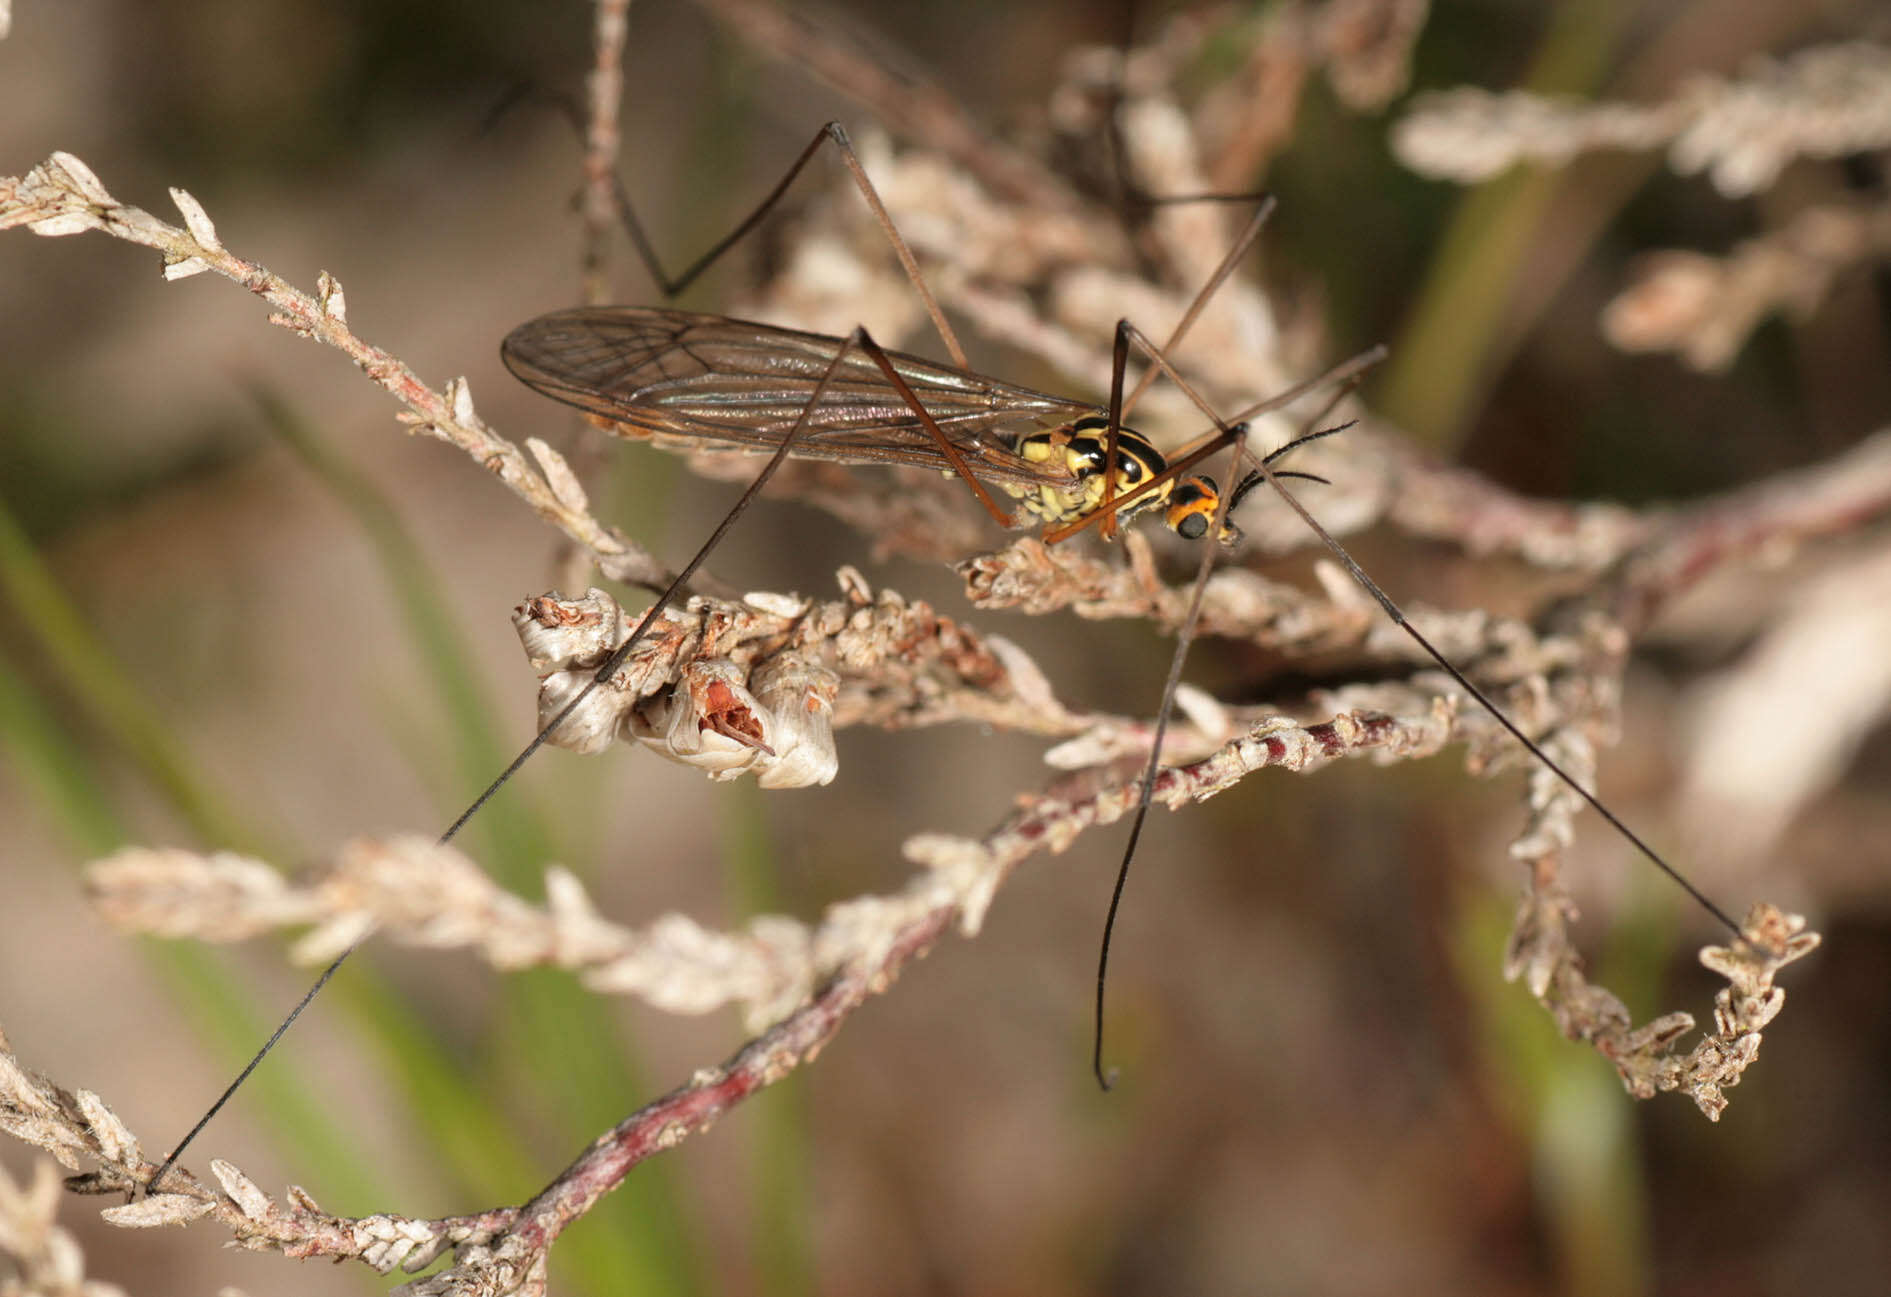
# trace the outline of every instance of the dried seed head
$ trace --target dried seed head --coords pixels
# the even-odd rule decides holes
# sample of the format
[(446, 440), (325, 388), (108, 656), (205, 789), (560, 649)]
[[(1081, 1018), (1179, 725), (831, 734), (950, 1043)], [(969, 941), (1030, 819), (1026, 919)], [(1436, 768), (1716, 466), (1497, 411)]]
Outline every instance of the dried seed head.
[(839, 769), (832, 728), (834, 705), (841, 684), (836, 673), (802, 654), (786, 650), (765, 660), (754, 670), (751, 682), (765, 714), (772, 717), (775, 733), (773, 761), (757, 770), (763, 788), (786, 788), (828, 784)]
[(514, 623), (540, 680), (540, 724), (550, 723), (581, 691), (591, 690), (547, 741), (585, 754), (601, 751), (617, 739), (636, 740), (660, 755), (724, 780), (753, 772), (765, 788), (788, 788), (830, 783), (838, 768), (832, 724), (840, 677), (817, 659), (818, 650), (779, 647), (789, 626), (810, 611), (809, 601), (758, 595), (737, 606), (693, 599), (684, 612), (665, 612), (617, 672), (593, 687), (596, 671), (629, 635), (631, 620), (608, 594), (595, 588), (578, 601), (545, 594), (515, 609)]
[(758, 761), (774, 755), (767, 710), (747, 687), (740, 667), (725, 659), (692, 662), (685, 669), (677, 686), (631, 710), (624, 718), (624, 734), (669, 759), (704, 770), (713, 779), (729, 779), (754, 767)]
[(513, 611), (513, 623), (534, 669), (541, 674), (538, 708), (540, 726), (550, 724), (576, 696), (591, 690), (547, 739), (551, 744), (588, 755), (602, 751), (624, 732), (630, 712), (646, 695), (665, 688), (673, 673), (675, 657), (695, 630), (694, 622), (669, 611), (655, 623), (643, 642), (611, 677), (592, 688), (596, 672), (630, 633), (630, 620), (622, 608), (605, 592), (593, 587), (582, 599), (568, 600), (550, 594), (528, 600)]
[(530, 599), (512, 611), (514, 625), (534, 669), (542, 674), (587, 666), (595, 668), (628, 636), (630, 628), (625, 612), (609, 594), (593, 586), (582, 599), (568, 600), (550, 594)]
[(833, 704), (840, 684), (836, 674), (794, 652), (782, 652), (764, 660), (745, 681), (743, 669), (728, 659), (699, 660), (686, 666), (676, 687), (635, 707), (625, 718), (625, 733), (666, 758), (701, 769), (720, 781), (753, 772), (765, 788), (801, 787), (831, 782), (839, 766), (832, 733)]

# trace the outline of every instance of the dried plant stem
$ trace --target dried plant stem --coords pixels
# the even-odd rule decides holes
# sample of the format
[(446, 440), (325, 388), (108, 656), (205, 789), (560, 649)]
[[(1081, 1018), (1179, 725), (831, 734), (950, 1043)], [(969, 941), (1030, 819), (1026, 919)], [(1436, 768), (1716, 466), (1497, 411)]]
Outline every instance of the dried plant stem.
[(922, 912), (890, 935), (878, 960), (847, 965), (798, 1011), (750, 1042), (722, 1065), (698, 1070), (688, 1083), (641, 1109), (599, 1139), (540, 1194), (522, 1207), (502, 1231), (486, 1241), (460, 1247), (456, 1267), (412, 1286), (413, 1297), (435, 1297), (471, 1291), (502, 1293), (518, 1291), (542, 1270), (546, 1253), (559, 1234), (648, 1157), (669, 1149), (708, 1126), (738, 1104), (812, 1060), (866, 998), (887, 990), (907, 961), (926, 952), (951, 922), (953, 908), (945, 906)]
[[(51, 1161), (36, 1161), (30, 1185), (17, 1184), (4, 1168), (0, 1166), (0, 1291), (11, 1297), (122, 1297), (125, 1291), (114, 1284), (84, 1278), (84, 1257), (76, 1238), (56, 1224), (59, 1206), (63, 1199), (62, 1186)], [(5, 4), (0, 1), (0, 35), (4, 35)]]
[(1558, 167), (1582, 152), (1603, 148), (1647, 149), (1669, 144), (1671, 166), (1683, 175), (1706, 171), (1723, 195), (1737, 198), (1769, 187), (1787, 164), (1797, 157), (1832, 158), (1891, 145), (1891, 49), (1864, 40), (1806, 48), (1784, 59), (1755, 58), (1738, 78), (1697, 77), (1665, 102), (1648, 106), (1614, 103), (1588, 104), (1516, 91), (1499, 95), (1471, 87), (1425, 96), (1393, 130), (1392, 144), (1404, 164), (1423, 174), (1469, 183), (1489, 178), (1521, 160)]
[(1800, 322), (1817, 313), (1842, 275), (1891, 261), (1891, 203), (1868, 205), (1826, 205), (1802, 209), (1781, 227), (1742, 243), (1724, 258), (1678, 249), (1651, 254), (1642, 261), (1635, 279), (1605, 307), (1600, 321), (1605, 338), (1627, 352), (1674, 351), (1699, 372), (1722, 372), (1730, 366), (1754, 329), (1774, 311)]
[(623, 90), (623, 58), (629, 30), (630, 0), (596, 0), (593, 16), (593, 65), (587, 76), (581, 213), (583, 218), (582, 297), (587, 304), (598, 305), (612, 300), (608, 273), (608, 247), (617, 223), (616, 186), (618, 182), (617, 163), (621, 146), (620, 113)]
[(458, 447), (591, 556), (601, 571), (625, 582), (660, 590), (670, 576), (646, 550), (590, 515), (581, 487), (562, 459), (546, 445), (532, 443), (536, 466), (518, 446), (495, 432), (477, 415), (465, 379), (452, 379), (441, 392), (429, 387), (395, 356), (360, 339), (348, 326), (342, 285), (325, 272), (319, 276), (316, 296), (307, 295), (260, 265), (239, 258), (225, 249), (207, 213), (185, 190), (173, 188), (170, 194), (185, 218), (185, 227), (173, 226), (113, 198), (87, 166), (70, 154), (58, 153), (23, 177), (0, 177), (0, 229), (21, 226), (44, 236), (63, 236), (93, 230), (158, 250), (164, 257), (166, 278), (177, 279), (209, 271), (225, 276), (271, 304), (270, 322), (338, 349), (407, 408), (399, 420), (410, 428)]
[(1777, 549), (1850, 531), (1891, 509), (1891, 431), (1888, 427), (1868, 437), (1826, 462), (1778, 475), (1675, 513), (1623, 566), (1613, 589), (1606, 592), (1613, 613), (1633, 635), (1645, 629), (1667, 603), (1711, 574), (1766, 548)]

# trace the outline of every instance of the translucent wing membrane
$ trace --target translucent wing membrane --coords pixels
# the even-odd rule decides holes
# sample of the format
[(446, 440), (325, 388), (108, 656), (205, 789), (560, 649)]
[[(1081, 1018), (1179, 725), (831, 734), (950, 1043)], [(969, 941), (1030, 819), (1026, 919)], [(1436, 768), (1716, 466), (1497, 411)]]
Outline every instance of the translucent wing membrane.
[[(837, 338), (704, 314), (659, 308), (614, 306), (558, 311), (516, 328), (503, 342), (502, 357), (510, 371), (531, 388), (599, 417), (627, 437), (717, 442), (760, 452), (775, 449), (795, 425), (842, 344)], [(1053, 465), (1033, 463), (1013, 453), (1006, 428), (1059, 426), (1101, 412), (1093, 405), (1024, 388), (905, 353), (887, 352), (892, 364), (980, 478), (1023, 486), (1068, 485), (1072, 476)], [(861, 464), (901, 464), (952, 472), (954, 467), (873, 359), (856, 347), (845, 357), (790, 453), (795, 456)]]

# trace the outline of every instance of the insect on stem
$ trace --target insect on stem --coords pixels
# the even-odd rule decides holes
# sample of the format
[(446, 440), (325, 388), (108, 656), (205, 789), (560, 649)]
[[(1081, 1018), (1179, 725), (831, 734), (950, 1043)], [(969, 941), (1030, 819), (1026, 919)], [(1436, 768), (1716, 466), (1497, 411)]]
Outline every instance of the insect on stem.
[[(1247, 421), (1295, 402), (1310, 393), (1332, 385), (1344, 385), (1385, 358), (1388, 350), (1380, 344), (1342, 362), (1325, 372), (1238, 412), (1234, 423), (1225, 423), (1209, 409), (1219, 429), (1197, 441), (1194, 445), (1176, 453), (1163, 476), (1146, 481), (1066, 523), (1045, 529), (1043, 540), (1054, 545), (1103, 520), (1106, 514), (1127, 508), (1165, 486), (1172, 479), (1242, 439), (1248, 426)], [(1269, 453), (1267, 460), (1271, 462), (1308, 441), (1334, 434), (1339, 428), (1302, 435)]]
[[(996, 522), (1014, 524), (988, 486), (999, 487), (1045, 525), (1045, 543), (1057, 543), (1094, 524), (1110, 535), (1121, 522), (1155, 510), (1179, 536), (1231, 543), (1238, 534), (1228, 516), (1234, 504), (1264, 481), (1285, 500), (1395, 623), (1532, 754), (1723, 923), (1736, 926), (1530, 738), (1415, 629), (1395, 604), (1282, 484), (1285, 478), (1325, 479), (1276, 465), (1289, 452), (1341, 429), (1311, 430), (1324, 412), (1288, 443), (1256, 458), (1244, 444), (1248, 421), (1331, 385), (1340, 395), (1385, 352), (1377, 347), (1224, 420), (1168, 359), (1258, 234), (1273, 205), (1265, 200), (1161, 347), (1125, 319), (1117, 323), (1108, 407), (1017, 386), (975, 372), (842, 128), (831, 122), (819, 131), (757, 208), (673, 280), (664, 272), (619, 183), (616, 198), (633, 244), (667, 295), (679, 292), (765, 217), (826, 141), (833, 145), (887, 237), (953, 359), (951, 366), (881, 347), (861, 326), (841, 338), (661, 307), (591, 307), (553, 312), (515, 328), (502, 345), (502, 360), (520, 380), (623, 436), (673, 447), (727, 446), (769, 454), (765, 466), (627, 639), (439, 838), (444, 845), (624, 662), (788, 456), (852, 464), (913, 465), (961, 477)], [(1093, 1069), (1106, 1089), (1111, 1081), (1102, 1064), (1104, 993), (1111, 932), (1161, 768), (1162, 747), (1217, 546), (1206, 544), (1166, 681), (1127, 845), (1113, 890), (1099, 955)], [(1122, 422), (1158, 373), (1175, 382), (1217, 430), (1171, 457)], [(145, 1184), (153, 1190), (356, 948), (359, 941), (332, 961), (274, 1033)], [(1230, 446), (1234, 449), (1224, 482), (1182, 475)], [(1124, 378), (1132, 348), (1151, 362), (1126, 394)]]

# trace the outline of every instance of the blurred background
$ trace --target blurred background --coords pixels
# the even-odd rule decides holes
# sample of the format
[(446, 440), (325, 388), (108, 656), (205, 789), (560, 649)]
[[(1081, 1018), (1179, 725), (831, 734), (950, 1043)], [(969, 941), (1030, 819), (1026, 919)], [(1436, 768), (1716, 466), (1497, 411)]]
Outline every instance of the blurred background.
[[(1809, 912), (1828, 944), (1785, 976), (1791, 1002), (1717, 1127), (1676, 1095), (1641, 1105), (1498, 971), (1516, 889), (1503, 849), (1521, 819), (1517, 779), (1473, 781), (1457, 752), (1384, 770), (1353, 762), (1302, 780), (1272, 771), (1185, 815), (1153, 817), (1111, 965), (1118, 1091), (1099, 1096), (1087, 1073), (1090, 979), (1117, 839), (1101, 832), (1016, 874), (976, 943), (950, 938), (851, 1021), (819, 1063), (638, 1172), (553, 1253), (558, 1293), (1735, 1293), (1880, 1291), (1891, 1264), (1891, 823), (1883, 797), (1891, 750), (1872, 717), (1783, 831), (1785, 851), (1730, 873), (1683, 854), (1683, 867), (1737, 912), (1758, 896)], [(6, 566), (0, 651), (0, 1025), (29, 1066), (104, 1096), (157, 1155), (185, 1130), (307, 982), (276, 940), (211, 951), (114, 935), (83, 904), (79, 867), (125, 842), (240, 848), (295, 868), (362, 834), (438, 831), (532, 732), (534, 686), (506, 613), (556, 580), (554, 538), (455, 451), (399, 432), (393, 403), (335, 354), (265, 324), (259, 302), (210, 274), (167, 285), (151, 252), (93, 235), (53, 240), (0, 236), (0, 487)], [(58, 148), (85, 159), (118, 198), (174, 220), (166, 186), (190, 189), (232, 249), (308, 289), (323, 268), (345, 285), (351, 326), (438, 385), (464, 373), (486, 419), (512, 436), (564, 436), (572, 421), (503, 374), (497, 342), (518, 321), (578, 300), (577, 142), (553, 111), (493, 112), (523, 87), (575, 95), (590, 61), (587, 5), (17, 0), (0, 59), (0, 173), (20, 174)], [(1854, 266), (1803, 320), (1768, 319), (1720, 373), (1610, 347), (1597, 317), (1650, 249), (1725, 253), (1812, 203), (1886, 203), (1883, 153), (1798, 163), (1758, 196), (1732, 201), (1647, 154), (1602, 154), (1467, 190), (1406, 171), (1387, 144), (1405, 96), (1362, 112), (1312, 76), (1263, 175), (1282, 205), (1263, 242), (1267, 284), (1328, 360), (1386, 340), (1395, 356), (1365, 399), (1424, 446), (1527, 494), (1643, 503), (1695, 498), (1833, 456), (1891, 420), (1886, 275)], [(559, 973), (502, 979), (474, 960), (377, 945), (353, 964), (193, 1154), (228, 1158), (273, 1193), (293, 1180), (333, 1212), (439, 1216), (525, 1200), (605, 1127), (741, 1043), (733, 1014), (686, 1020), (582, 995)], [(527, 895), (553, 860), (580, 871), (607, 915), (633, 925), (677, 909), (715, 927), (899, 887), (911, 832), (984, 833), (1042, 773), (1040, 744), (1013, 735), (842, 733), (840, 777), (829, 788), (765, 795), (621, 750), (596, 760), (547, 751), (462, 843)], [(691, 4), (640, 0), (631, 13), (623, 169), (660, 246), (680, 262), (746, 212), (822, 120), (869, 127), (858, 106)], [(1490, 0), (1436, 5), (1412, 49), (1411, 90), (1529, 85), (1588, 98), (1666, 99), (1692, 75), (1841, 38), (1891, 36), (1867, 0), (1657, 0), (1551, 7)], [(1040, 122), (1046, 73), (1072, 47), (1120, 39), (1118, 5), (970, 3), (800, 10), (931, 80), (995, 134)], [(1782, 596), (1831, 555), (1727, 577), (1674, 608), (1638, 657), (1602, 790), (1623, 817), (1670, 843), (1685, 720), (1703, 688), (1754, 650)], [(1692, 956), (1716, 931), (1585, 819), (1580, 944), (1640, 1019), (1680, 1007), (1705, 1018), (1715, 986)], [(139, 1293), (380, 1291), (378, 1276), (222, 1250), (214, 1230), (115, 1232), (67, 1203), (94, 1274)], [(871, 565), (863, 539), (799, 504), (757, 509), (712, 566), (743, 588), (829, 593), (837, 564), (965, 616), (950, 574), (909, 562)], [(1029, 645), (1078, 704), (1151, 708), (1169, 645), (1147, 626), (970, 616)], [(592, 484), (599, 514), (679, 564), (734, 495), (653, 451), (625, 449)], [(1395, 595), (1475, 607), (1511, 575), (1399, 536), (1364, 536), (1360, 555)], [(754, 272), (739, 261), (690, 300), (708, 309)], [(1205, 649), (1194, 678), (1229, 680), (1240, 662)], [(619, 296), (656, 296), (620, 257)], [(1328, 8), (1272, 5), (1251, 29)]]

